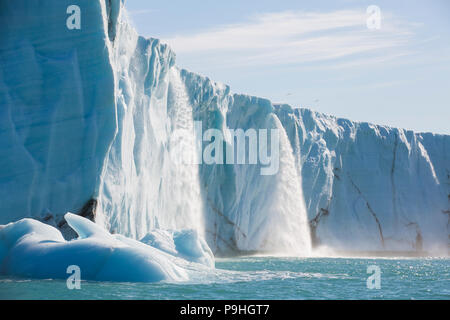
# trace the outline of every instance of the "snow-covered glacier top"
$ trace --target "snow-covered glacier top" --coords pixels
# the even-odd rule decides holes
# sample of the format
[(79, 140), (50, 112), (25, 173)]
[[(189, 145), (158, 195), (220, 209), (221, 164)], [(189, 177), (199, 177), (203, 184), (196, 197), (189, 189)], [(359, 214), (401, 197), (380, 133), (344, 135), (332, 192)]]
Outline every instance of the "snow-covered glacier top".
[[(231, 93), (230, 87), (176, 67), (174, 53), (158, 40), (141, 37), (128, 23), (119, 0), (78, 0), (82, 15), (81, 29), (68, 29), (66, 25), (68, 1), (50, 1), (42, 3), (19, 0), (0, 3), (1, 30), (0, 47), (0, 225), (26, 217), (34, 218), (57, 227), (68, 237), (72, 231), (64, 218), (65, 212), (74, 212), (91, 219), (110, 232), (139, 239), (156, 230), (193, 230), (205, 238), (216, 255), (259, 251), (284, 254), (307, 255), (320, 246), (343, 250), (448, 250), (450, 209), (450, 136), (422, 133), (336, 118), (306, 109), (295, 109), (287, 105), (275, 105), (266, 99)], [(279, 169), (276, 175), (262, 176), (259, 165), (210, 164), (192, 165), (180, 164), (170, 156), (170, 151), (181, 146), (189, 153), (196, 154), (192, 128), (195, 121), (200, 121), (204, 129), (214, 128), (226, 135), (232, 129), (276, 129), (280, 131)]]

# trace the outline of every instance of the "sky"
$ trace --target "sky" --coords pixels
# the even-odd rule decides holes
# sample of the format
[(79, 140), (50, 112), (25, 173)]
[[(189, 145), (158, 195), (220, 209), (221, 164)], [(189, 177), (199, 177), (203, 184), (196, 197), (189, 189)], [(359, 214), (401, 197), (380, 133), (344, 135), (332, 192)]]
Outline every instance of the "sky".
[[(173, 0), (167, 1), (125, 0), (129, 16), (140, 35), (160, 39), (175, 51), (177, 66), (229, 85), (233, 93), (242, 93), (267, 98), (276, 103), (287, 103), (295, 107), (305, 107), (339, 117), (426, 132), (450, 134), (450, 0), (394, 0), (385, 1), (341, 0), (328, 1), (272, 0), (229, 0), (225, 1), (197, 0)], [(367, 8), (372, 5), (380, 9), (379, 21), (375, 11)]]

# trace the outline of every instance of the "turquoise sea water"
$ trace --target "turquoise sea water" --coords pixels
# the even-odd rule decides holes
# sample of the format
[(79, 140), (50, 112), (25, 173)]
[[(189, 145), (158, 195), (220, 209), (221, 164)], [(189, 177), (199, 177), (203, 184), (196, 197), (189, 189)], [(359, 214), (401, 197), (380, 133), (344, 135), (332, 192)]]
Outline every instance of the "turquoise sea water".
[[(155, 283), (151, 284), (139, 283), (81, 282), (81, 290), (68, 290), (65, 280), (35, 280), (0, 277), (0, 299), (7, 299), (446, 299), (450, 299), (450, 258), (403, 259), (309, 258), (245, 257), (247, 258), (217, 259), (215, 271), (201, 276), (188, 283)], [(381, 289), (368, 289), (366, 283), (369, 276), (366, 269), (373, 264), (381, 268)]]

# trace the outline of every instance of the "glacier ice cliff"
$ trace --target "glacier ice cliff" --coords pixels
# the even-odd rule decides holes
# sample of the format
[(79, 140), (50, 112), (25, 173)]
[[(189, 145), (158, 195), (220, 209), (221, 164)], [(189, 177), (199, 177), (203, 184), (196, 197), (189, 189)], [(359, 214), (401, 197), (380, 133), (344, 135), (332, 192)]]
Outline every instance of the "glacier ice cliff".
[(294, 109), (285, 105), (276, 106), (276, 112), (285, 127), (295, 153), (297, 162), (302, 171), (303, 190), (306, 201), (314, 245), (324, 244), (335, 248), (359, 250), (429, 250), (446, 251), (449, 239), (450, 166), (450, 136), (427, 133), (415, 133), (411, 131), (366, 123), (358, 123), (325, 115), (306, 109)]
[(1, 223), (48, 213), (62, 213), (70, 208), (79, 210), (98, 190), (99, 179), (110, 144), (115, 134), (117, 118), (115, 107), (115, 84), (110, 43), (105, 39), (106, 9), (104, 1), (81, 1), (81, 6), (86, 8), (83, 12), (82, 30), (67, 30), (66, 25), (66, 8), (71, 4), (67, 1), (35, 2), (20, 0), (15, 2), (2, 1), (0, 5), (0, 17), (2, 32), (0, 39), (0, 175)]
[[(140, 37), (128, 22), (120, 0), (79, 0), (82, 17), (80, 30), (66, 29), (66, 9), (72, 1), (34, 2), (19, 0), (0, 3), (0, 118), (0, 225), (27, 217), (40, 220), (60, 228), (67, 237), (75, 237), (64, 218), (65, 212), (74, 212), (89, 218), (110, 232), (137, 239), (150, 235), (146, 240), (156, 245), (161, 237), (175, 236), (172, 230), (191, 229), (199, 239), (205, 238), (215, 255), (260, 252), (308, 255), (314, 247), (325, 246), (343, 250), (448, 250), (450, 221), (450, 136), (422, 133), (336, 118), (306, 109), (296, 109), (286, 105), (276, 105), (265, 99), (232, 93), (229, 87), (177, 67), (174, 53), (158, 40)], [(194, 121), (201, 121), (204, 129), (215, 128), (228, 136), (229, 129), (280, 129), (280, 159), (278, 175), (266, 176), (260, 175), (260, 165), (205, 164), (199, 165), (180, 164), (170, 156), (171, 150), (181, 148), (195, 157)], [(171, 251), (176, 245), (174, 241), (170, 246), (158, 249)]]

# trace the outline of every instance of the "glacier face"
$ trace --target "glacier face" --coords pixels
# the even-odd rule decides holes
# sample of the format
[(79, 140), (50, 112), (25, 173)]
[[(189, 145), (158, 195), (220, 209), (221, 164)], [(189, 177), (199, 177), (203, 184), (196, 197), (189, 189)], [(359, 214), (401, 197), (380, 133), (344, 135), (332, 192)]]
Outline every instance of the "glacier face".
[[(0, 225), (26, 217), (34, 217), (59, 226), (66, 212), (80, 212), (85, 204), (95, 198), (96, 222), (110, 231), (138, 239), (157, 229), (192, 229), (205, 239), (216, 254), (260, 251), (301, 255), (309, 254), (313, 246), (321, 245), (344, 250), (411, 250), (422, 245), (427, 251), (437, 247), (447, 250), (449, 233), (450, 159), (450, 136), (426, 134), (339, 119), (305, 109), (294, 109), (286, 105), (273, 105), (269, 100), (232, 93), (229, 87), (175, 66), (175, 53), (157, 40), (140, 37), (127, 21), (119, 0), (79, 1), (83, 19), (81, 30), (66, 30), (65, 25), (67, 1), (54, 1), (41, 5), (20, 1), (0, 3), (0, 20), (5, 31), (0, 40), (0, 157)], [(201, 121), (204, 129), (215, 128), (226, 136), (230, 129), (280, 129), (280, 160), (278, 175), (261, 176), (260, 165), (183, 165), (171, 157), (171, 150), (181, 148), (196, 156), (192, 121)]]
[(290, 139), (298, 165), (302, 168), (303, 187), (314, 241), (335, 248), (361, 250), (409, 250), (420, 249), (421, 245), (428, 250), (447, 250), (449, 231), (450, 171), (450, 136), (427, 133), (415, 133), (411, 131), (366, 123), (358, 123), (325, 115), (306, 109), (293, 109), (287, 105), (276, 106), (276, 112), (285, 127)]
[(105, 39), (107, 29), (106, 4), (102, 1), (80, 0), (80, 6), (90, 9), (83, 11), (83, 24), (81, 30), (67, 30), (66, 25), (66, 10), (71, 1), (33, 2), (21, 0), (17, 1), (2, 1), (0, 5), (0, 17), (2, 32), (0, 39), (0, 164), (0, 190), (1, 208), (0, 223), (6, 223), (24, 217), (44, 217), (51, 213), (61, 214), (70, 210), (78, 211), (90, 197), (95, 196), (103, 163), (116, 129), (115, 88), (110, 45)]

